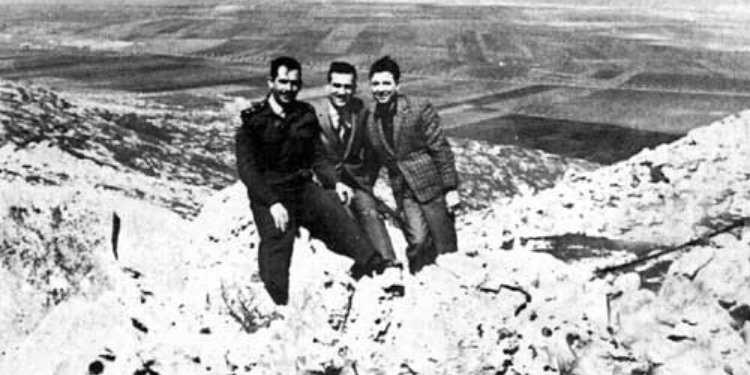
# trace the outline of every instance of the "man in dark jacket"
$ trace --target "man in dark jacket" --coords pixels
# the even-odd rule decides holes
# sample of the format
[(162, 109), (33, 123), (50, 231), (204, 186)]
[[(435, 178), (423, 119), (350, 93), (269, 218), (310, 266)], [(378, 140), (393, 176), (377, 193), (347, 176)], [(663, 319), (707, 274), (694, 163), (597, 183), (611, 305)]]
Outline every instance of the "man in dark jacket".
[(440, 119), (434, 107), (427, 101), (409, 97), (399, 92), (400, 69), (396, 62), (386, 55), (372, 64), (369, 75), (375, 106), (372, 119), (368, 127), (368, 136), (375, 152), (388, 171), (391, 188), (406, 221), (405, 235), (408, 244), (407, 253), (411, 273), (417, 272), (425, 265), (433, 263), (438, 255), (457, 251), (457, 241), (452, 212), (459, 203), (457, 173), (453, 154), (440, 126)]
[(390, 238), (383, 221), (378, 212), (377, 204), (373, 192), (373, 185), (377, 177), (378, 169), (377, 161), (367, 144), (366, 135), (369, 111), (360, 98), (355, 96), (357, 85), (357, 76), (355, 67), (346, 62), (336, 61), (331, 64), (328, 72), (327, 97), (322, 100), (313, 102), (321, 128), (321, 140), (336, 167), (337, 176), (343, 183), (352, 188), (352, 194), (340, 197), (343, 203), (347, 204), (350, 211), (376, 250), (386, 259), (395, 263), (396, 259)]
[(319, 238), (333, 251), (353, 258), (357, 269), (369, 273), (383, 266), (384, 261), (367, 240), (339, 202), (313, 181), (313, 173), (324, 187), (334, 189), (343, 196), (349, 188), (337, 180), (334, 167), (327, 160), (320, 141), (320, 128), (313, 108), (309, 104), (295, 100), (302, 84), (300, 63), (289, 57), (281, 57), (272, 61), (269, 80), (270, 93), (264, 101), (255, 104), (241, 112), (242, 124), (236, 135), (236, 153), (239, 176), (247, 188), (252, 212), (260, 235), (259, 254), (259, 272), (266, 288), (275, 303), (282, 305), (288, 303), (289, 273), (293, 245), (299, 226), (306, 226), (312, 236)]

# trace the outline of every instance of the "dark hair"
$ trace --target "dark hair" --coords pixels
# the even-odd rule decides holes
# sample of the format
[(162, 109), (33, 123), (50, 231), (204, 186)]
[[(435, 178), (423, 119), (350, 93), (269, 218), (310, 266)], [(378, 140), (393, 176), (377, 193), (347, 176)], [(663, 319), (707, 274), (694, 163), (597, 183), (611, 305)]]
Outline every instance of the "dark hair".
[(341, 61), (335, 61), (330, 64), (329, 69), (327, 76), (328, 82), (331, 82), (332, 73), (348, 74), (352, 74), (355, 83), (357, 79), (357, 73), (355, 67), (349, 63)]
[(295, 59), (291, 57), (287, 56), (283, 56), (275, 58), (271, 61), (270, 68), (270, 80), (274, 80), (277, 76), (279, 68), (283, 66), (287, 68), (290, 71), (295, 70), (299, 70), (301, 75), (301, 66), (299, 62)]
[(384, 72), (388, 72), (392, 74), (396, 84), (400, 79), (400, 69), (398, 65), (390, 56), (386, 55), (373, 63), (370, 68), (369, 75), (370, 79), (375, 73)]

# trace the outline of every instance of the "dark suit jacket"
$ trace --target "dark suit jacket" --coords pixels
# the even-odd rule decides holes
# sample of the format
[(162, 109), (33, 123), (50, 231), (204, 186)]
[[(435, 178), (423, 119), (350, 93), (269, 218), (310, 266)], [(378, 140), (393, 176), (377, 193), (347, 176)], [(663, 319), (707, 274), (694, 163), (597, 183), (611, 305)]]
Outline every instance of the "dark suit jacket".
[(380, 160), (388, 169), (394, 196), (400, 201), (406, 188), (409, 188), (419, 202), (427, 202), (446, 192), (457, 188), (458, 182), (454, 156), (440, 125), (440, 119), (435, 109), (428, 101), (409, 97), (400, 93), (397, 98), (397, 110), (393, 120), (394, 144), (392, 148), (386, 140), (382, 125), (375, 116), (368, 126), (368, 134), (374, 150)]
[(352, 187), (371, 192), (378, 170), (377, 160), (373, 154), (366, 138), (367, 131), (366, 127), (371, 115), (369, 111), (360, 98), (353, 98), (350, 104), (352, 115), (352, 129), (347, 143), (342, 143), (335, 128), (331, 121), (330, 115), (329, 100), (326, 98), (312, 103), (315, 109), (321, 129), (321, 141), (328, 153), (331, 163), (335, 165), (339, 179)]

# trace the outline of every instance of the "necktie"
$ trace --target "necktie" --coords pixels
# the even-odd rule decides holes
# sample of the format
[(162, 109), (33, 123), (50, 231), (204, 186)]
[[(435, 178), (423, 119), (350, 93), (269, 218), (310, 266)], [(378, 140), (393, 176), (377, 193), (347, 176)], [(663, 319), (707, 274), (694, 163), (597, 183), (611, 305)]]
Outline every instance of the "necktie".
[(349, 135), (349, 128), (345, 120), (345, 119), (344, 115), (340, 113), (338, 119), (338, 134), (342, 143), (347, 143), (347, 142)]

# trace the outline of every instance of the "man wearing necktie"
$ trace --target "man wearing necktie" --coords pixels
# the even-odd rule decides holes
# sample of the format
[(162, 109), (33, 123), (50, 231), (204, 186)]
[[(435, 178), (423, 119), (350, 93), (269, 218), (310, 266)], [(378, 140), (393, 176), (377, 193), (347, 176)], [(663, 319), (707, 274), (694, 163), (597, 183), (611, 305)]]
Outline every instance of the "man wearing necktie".
[(370, 115), (368, 109), (356, 95), (356, 68), (347, 62), (335, 61), (330, 66), (328, 74), (327, 95), (326, 99), (313, 103), (321, 129), (321, 139), (336, 169), (340, 181), (352, 188), (350, 191), (339, 192), (339, 199), (348, 209), (377, 251), (394, 266), (398, 267), (388, 232), (377, 209), (377, 203), (373, 194), (373, 185), (377, 177), (379, 166), (367, 143), (366, 136), (366, 125)]

